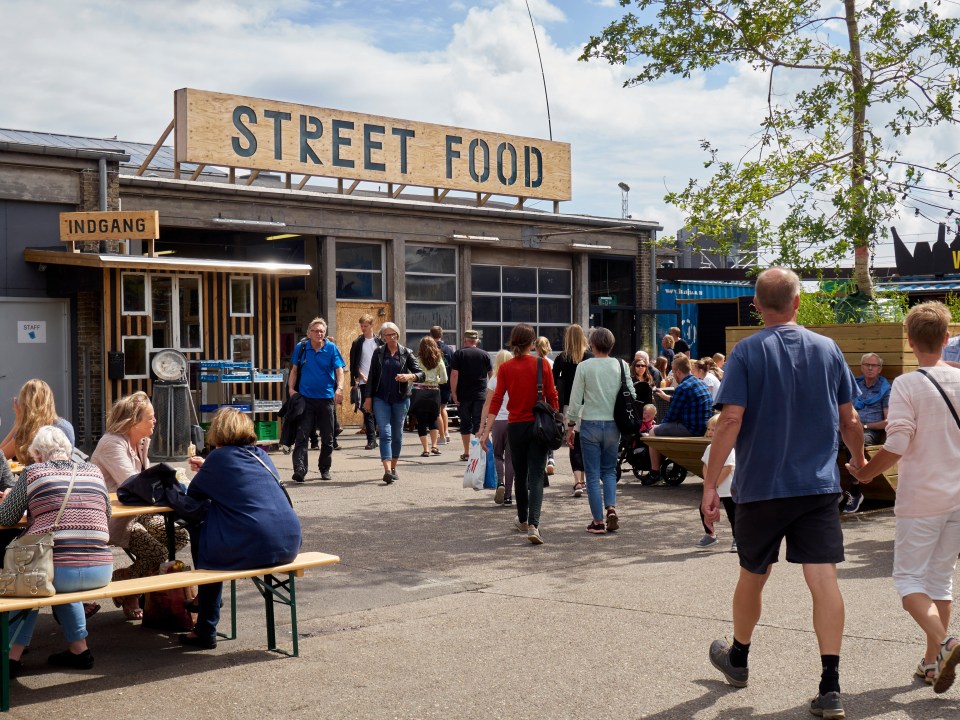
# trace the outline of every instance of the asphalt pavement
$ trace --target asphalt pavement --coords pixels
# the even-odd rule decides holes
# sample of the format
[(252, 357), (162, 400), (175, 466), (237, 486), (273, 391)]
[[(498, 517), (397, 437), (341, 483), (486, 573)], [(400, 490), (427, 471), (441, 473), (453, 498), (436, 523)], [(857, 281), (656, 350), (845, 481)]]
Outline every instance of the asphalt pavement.
[[(297, 582), (300, 658), (286, 658), (267, 651), (262, 602), (251, 582), (239, 586), (239, 638), (210, 651), (182, 650), (174, 635), (141, 628), (108, 603), (89, 623), (94, 670), (69, 672), (45, 667), (46, 656), (63, 648), (62, 636), (49, 611), (42, 614), (26, 665), (29, 673), (12, 682), (13, 718), (214, 717), (218, 718), (497, 719), (612, 718), (768, 720), (811, 717), (807, 708), (819, 680), (819, 657), (811, 621), (811, 604), (799, 568), (780, 560), (767, 586), (763, 615), (752, 642), (750, 686), (740, 691), (728, 686), (708, 662), (709, 641), (732, 635), (730, 602), (739, 569), (726, 525), (720, 526), (720, 543), (707, 551), (693, 549), (702, 534), (697, 513), (701, 484), (694, 476), (678, 487), (643, 487), (628, 475), (618, 488), (620, 531), (599, 537), (584, 532), (590, 518), (586, 496), (574, 500), (567, 451), (557, 452), (557, 471), (546, 491), (541, 528), (545, 545), (534, 546), (512, 528), (516, 509), (495, 505), (492, 492), (463, 489), (458, 435), (439, 457), (421, 458), (416, 434), (406, 434), (399, 482), (384, 486), (377, 451), (363, 450), (364, 439), (348, 428), (340, 438), (330, 481), (320, 481), (313, 450), (307, 483), (287, 485), (304, 527), (303, 548), (340, 555), (341, 565), (313, 570)], [(847, 560), (838, 570), (847, 613), (840, 679), (848, 718), (956, 718), (960, 709), (960, 685), (939, 697), (912, 674), (923, 651), (922, 635), (900, 606), (890, 578), (894, 519), (890, 509), (879, 508), (844, 520)], [(272, 455), (285, 481), (292, 476), (290, 455)], [(281, 643), (290, 641), (289, 619), (281, 608)]]

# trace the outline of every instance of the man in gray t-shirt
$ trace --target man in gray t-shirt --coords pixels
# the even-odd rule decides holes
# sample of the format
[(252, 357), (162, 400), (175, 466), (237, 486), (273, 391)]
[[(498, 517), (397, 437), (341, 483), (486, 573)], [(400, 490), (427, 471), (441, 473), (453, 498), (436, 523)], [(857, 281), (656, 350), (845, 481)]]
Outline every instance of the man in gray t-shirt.
[[(858, 391), (843, 355), (832, 340), (810, 332), (796, 324), (801, 281), (790, 269), (772, 268), (758, 276), (754, 304), (764, 320), (763, 330), (737, 343), (725, 366), (724, 378), (715, 403), (723, 407), (711, 448), (711, 457), (726, 457), (736, 445), (737, 470), (732, 491), (736, 506), (736, 539), (741, 569), (733, 601), (733, 645), (717, 639), (710, 647), (710, 660), (732, 686), (745, 687), (748, 679), (747, 658), (754, 628), (759, 620), (763, 590), (785, 538), (787, 562), (800, 563), (813, 601), (814, 628), (821, 653), (822, 673), (818, 693), (811, 703), (811, 712), (824, 717), (843, 717), (839, 681), (839, 656), (843, 631), (844, 603), (837, 584), (836, 563), (843, 561), (843, 541), (839, 518), (840, 487), (837, 460), (837, 432), (849, 448), (854, 468), (865, 465), (862, 428), (851, 403)], [(708, 528), (720, 518), (720, 501), (716, 490), (721, 464), (709, 465), (704, 482), (702, 509)]]

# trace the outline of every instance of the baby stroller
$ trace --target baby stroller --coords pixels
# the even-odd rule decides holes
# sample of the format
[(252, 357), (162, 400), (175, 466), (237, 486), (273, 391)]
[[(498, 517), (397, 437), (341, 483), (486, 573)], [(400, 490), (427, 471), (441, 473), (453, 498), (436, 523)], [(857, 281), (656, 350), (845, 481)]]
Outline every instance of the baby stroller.
[[(617, 482), (622, 476), (624, 462), (629, 465), (635, 478), (639, 480), (642, 485), (647, 486), (656, 484), (650, 474), (650, 463), (649, 450), (639, 434), (631, 437), (621, 437), (617, 468)], [(667, 485), (674, 486), (680, 485), (685, 479), (687, 475), (687, 470), (669, 458), (663, 457), (661, 461), (660, 477)]]

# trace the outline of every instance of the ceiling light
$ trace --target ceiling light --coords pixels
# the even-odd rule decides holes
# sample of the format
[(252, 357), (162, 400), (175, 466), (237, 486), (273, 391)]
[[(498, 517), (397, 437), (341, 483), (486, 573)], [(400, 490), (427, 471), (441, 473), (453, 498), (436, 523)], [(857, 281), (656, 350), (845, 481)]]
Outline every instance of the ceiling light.
[(500, 238), (493, 236), (467, 235), (455, 234), (451, 236), (453, 240), (460, 242), (500, 242)]
[(570, 248), (574, 249), (597, 250), (609, 250), (613, 247), (609, 245), (603, 245), (583, 243), (571, 243)]
[(215, 223), (236, 225), (253, 226), (265, 228), (282, 228), (287, 226), (285, 222), (269, 220), (253, 220), (230, 218), (226, 218), (219, 216), (212, 219)]
[(287, 239), (292, 238), (300, 237), (300, 234), (286, 233), (285, 234), (281, 234), (269, 236), (264, 239), (267, 241), (275, 241)]

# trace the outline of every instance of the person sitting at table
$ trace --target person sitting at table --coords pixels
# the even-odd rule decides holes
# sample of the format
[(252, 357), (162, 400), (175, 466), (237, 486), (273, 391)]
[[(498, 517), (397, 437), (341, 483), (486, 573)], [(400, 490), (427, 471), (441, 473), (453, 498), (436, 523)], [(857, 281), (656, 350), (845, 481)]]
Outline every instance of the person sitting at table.
[(0, 443), (0, 450), (9, 459), (15, 459), (25, 466), (32, 462), (28, 449), (36, 431), (43, 426), (52, 425), (62, 430), (73, 447), (75, 440), (75, 434), (72, 425), (66, 420), (58, 416), (55, 405), (53, 391), (47, 383), (40, 379), (29, 379), (21, 388), (13, 403), (15, 418), (13, 427)]
[[(156, 424), (154, 409), (146, 393), (138, 392), (118, 400), (111, 409), (107, 419), (106, 433), (101, 438), (90, 459), (103, 473), (109, 492), (114, 493), (126, 479), (150, 467), (148, 456), (149, 443)], [(127, 550), (135, 558), (131, 566), (114, 571), (114, 580), (144, 577), (157, 573), (160, 565), (168, 559), (166, 522), (158, 515), (142, 515), (131, 518), (115, 518), (110, 522), (110, 543)], [(114, 604), (122, 609), (128, 619), (137, 620), (143, 616), (137, 595), (114, 599)], [(190, 538), (183, 528), (176, 530), (176, 550), (185, 547)]]
[[(0, 526), (17, 525), (26, 510), (28, 523), (24, 534), (53, 533), (53, 561), (55, 570), (53, 584), (58, 593), (75, 592), (103, 587), (110, 582), (113, 557), (107, 543), (110, 502), (103, 476), (95, 464), (71, 461), (72, 444), (61, 430), (52, 426), (45, 426), (37, 430), (28, 449), (33, 463), (25, 469), (14, 488), (4, 491), (0, 511)], [(88, 633), (82, 602), (53, 606), (53, 611), (68, 644), (68, 650), (48, 656), (48, 665), (89, 670), (95, 663), (86, 641)], [(22, 672), (21, 658), (32, 637), (39, 611), (34, 609), (10, 624), (10, 675), (15, 676)]]
[[(275, 566), (293, 561), (298, 555), (302, 539), (300, 521), (268, 455), (255, 445), (257, 438), (251, 417), (234, 408), (219, 409), (212, 421), (207, 434), (207, 445), (215, 448), (206, 459), (195, 457), (190, 459), (191, 468), (198, 471), (188, 486), (187, 496), (201, 501), (209, 500), (209, 509), (200, 530), (198, 541), (192, 549), (196, 568), (212, 570), (236, 570)], [(220, 616), (222, 583), (199, 585), (197, 600), (198, 619), (192, 632), (178, 636), (181, 644), (210, 650), (217, 646), (216, 631)]]

